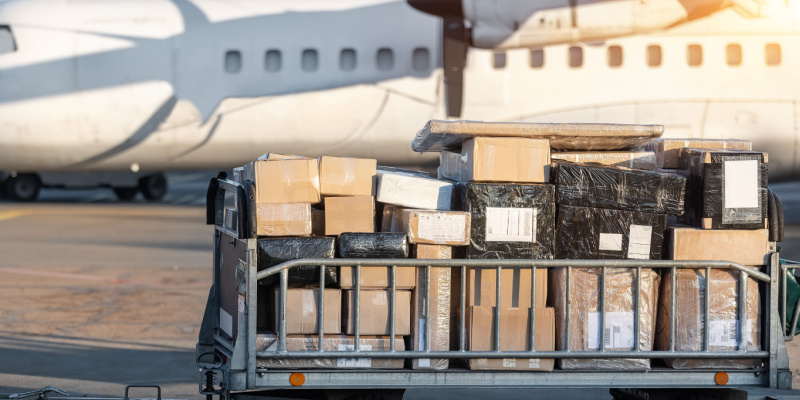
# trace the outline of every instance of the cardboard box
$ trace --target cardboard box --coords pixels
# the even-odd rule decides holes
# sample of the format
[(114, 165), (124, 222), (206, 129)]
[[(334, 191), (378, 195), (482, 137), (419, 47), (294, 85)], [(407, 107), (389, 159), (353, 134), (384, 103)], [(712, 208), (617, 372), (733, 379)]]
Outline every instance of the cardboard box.
[(255, 204), (298, 203), (308, 203), (315, 204), (320, 202), (318, 163), (316, 159), (304, 159), (269, 160), (262, 160), (251, 162), (243, 167), (243, 179), (252, 181), (255, 185)]
[(458, 182), (464, 181), (465, 180), (462, 174), (466, 171), (466, 166), (460, 152), (450, 151), (445, 150), (441, 152), (439, 157), (440, 163), (437, 172), (437, 178), (442, 179), (446, 179)]
[[(430, 351), (448, 351), (450, 346), (451, 268), (431, 268), (429, 301), (426, 301), (426, 286), (427, 280), (425, 268), (418, 268), (416, 276), (416, 287), (412, 292), (412, 315), (411, 319), (412, 327), (409, 339), (411, 350), (426, 350), (427, 331), (430, 329)], [(417, 259), (452, 259), (452, 247), (448, 246), (419, 244), (415, 248), (415, 255)], [(412, 369), (434, 369), (438, 370), (447, 369), (449, 365), (449, 359), (438, 359), (422, 358), (420, 359), (412, 359)], [(430, 314), (427, 313), (429, 307)]]
[[(383, 289), (390, 288), (391, 282), (391, 271), (389, 267), (381, 266), (363, 266), (361, 270), (360, 280), (362, 289)], [(415, 286), (415, 271), (416, 267), (397, 267), (395, 285), (396, 289), (413, 289)], [(341, 289), (348, 289), (355, 288), (355, 272), (354, 267), (344, 266), (339, 268), (339, 281)]]
[[(715, 269), (710, 273), (709, 300), (709, 351), (737, 351), (739, 342), (738, 328), (739, 282), (739, 273)], [(678, 270), (676, 276), (676, 307), (677, 313), (675, 323), (675, 351), (701, 351), (703, 347), (706, 278), (704, 269), (698, 270)], [(760, 349), (761, 328), (760, 321), (759, 285), (753, 278), (747, 278), (746, 315), (747, 323), (745, 327), (746, 343), (747, 350), (756, 351)], [(761, 360), (731, 359), (666, 359), (667, 366), (677, 369), (694, 369), (699, 368), (722, 369), (743, 369), (761, 366)], [(656, 350), (669, 350), (670, 329), (669, 324), (671, 305), (671, 272), (667, 271), (664, 277), (660, 300), (656, 340)]]
[[(287, 309), (286, 328), (286, 334), (315, 334), (319, 332), (318, 315), (318, 303), (321, 290), (308, 288), (287, 289), (286, 302)], [(324, 326), (324, 334), (341, 334), (341, 289), (325, 289)], [(280, 303), (280, 290), (274, 290), (273, 301), (273, 315), (271, 328), (275, 332), (279, 332), (279, 320), (280, 312), (278, 308)]]
[(667, 229), (665, 254), (667, 259), (676, 260), (717, 260), (734, 262), (744, 265), (761, 265), (768, 264), (770, 253), (768, 243), (769, 230), (765, 229), (753, 230), (705, 230), (693, 227), (683, 226), (674, 226)]
[[(390, 335), (390, 290), (362, 290), (360, 296), (360, 335)], [(404, 336), (410, 334), (411, 292), (403, 290), (396, 290), (395, 330), (395, 336)], [(354, 319), (355, 315), (355, 290), (344, 290), (344, 329), (346, 334), (351, 335), (355, 333)]]
[(371, 196), (357, 196), (353, 197), (327, 197), (324, 199), (325, 207), (325, 235), (335, 236), (345, 232), (364, 232), (371, 233), (375, 231), (374, 225), (375, 209), (374, 198)]
[(313, 236), (325, 236), (325, 211), (312, 207), (311, 209), (312, 231)]
[(550, 145), (547, 139), (477, 137), (463, 142), (461, 153), (461, 157), (464, 162), (464, 170), (461, 175), (462, 179), (468, 181), (497, 182), (548, 183), (550, 179)]
[[(256, 359), (256, 368), (279, 369), (402, 369), (404, 365), (404, 359), (337, 358), (274, 359), (260, 357)], [(330, 356), (334, 356), (337, 351), (355, 351), (355, 337), (342, 335), (325, 335), (323, 341), (323, 350)], [(287, 336), (286, 345), (287, 351), (315, 351), (319, 349), (318, 335), (293, 335)], [(364, 352), (379, 351), (389, 351), (391, 340), (388, 336), (359, 336), (359, 350)], [(266, 350), (277, 351), (277, 336), (272, 332), (257, 333), (256, 344), (256, 351), (261, 352)], [(404, 352), (405, 346), (402, 337), (397, 336), (395, 340), (395, 350)]]
[(409, 242), (419, 244), (435, 244), (456, 246), (469, 244), (471, 217), (469, 213), (457, 211), (445, 211), (404, 209), (400, 214), (402, 223), (398, 226), (400, 232), (407, 233)]
[[(640, 350), (648, 351), (653, 349), (659, 284), (659, 276), (653, 269), (642, 269), (641, 286), (640, 290), (641, 300), (640, 306), (636, 306), (636, 269), (610, 268), (606, 270), (605, 315), (603, 326), (606, 350), (632, 350), (634, 338), (634, 323), (637, 316), (641, 327), (639, 342)], [(550, 300), (555, 309), (556, 321), (556, 349), (566, 351), (566, 301), (570, 306), (570, 324), (569, 351), (600, 350), (601, 336), (599, 310), (601, 273), (599, 268), (587, 269), (572, 268), (569, 300), (566, 295), (566, 268), (557, 268), (550, 271)], [(645, 370), (650, 368), (650, 359), (560, 359), (559, 366), (563, 369)]]
[(625, 167), (633, 169), (648, 170), (655, 170), (655, 154), (651, 151), (600, 151), (590, 152), (586, 152), (555, 152), (551, 153), (551, 160), (560, 160), (578, 163), (590, 163), (613, 166)]
[(309, 203), (287, 203), (283, 204), (256, 204), (257, 236), (309, 236), (312, 232), (312, 222), (311, 207)]
[(725, 139), (672, 139), (660, 138), (652, 141), (645, 146), (646, 149), (655, 152), (657, 168), (676, 169), (680, 168), (680, 160), (683, 148), (723, 149), (748, 150), (752, 150), (752, 146), (751, 142), (747, 140)]
[(376, 176), (377, 162), (375, 159), (369, 159), (355, 158), (322, 156), (319, 160), (320, 190), (322, 195), (349, 196), (372, 196)]
[[(518, 308), (531, 307), (531, 268), (519, 267), (502, 268), (501, 275), (501, 307), (511, 307)], [(466, 306), (477, 306), (496, 307), (496, 292), (497, 272), (496, 268), (468, 267)], [(535, 293), (536, 308), (543, 308), (546, 304), (548, 293), (548, 276), (546, 268), (537, 268), (536, 272)], [(456, 283), (460, 286), (460, 281)]]
[(400, 173), (384, 173), (378, 172), (377, 201), (409, 208), (444, 210), (450, 210), (453, 185), (448, 182)]
[[(530, 308), (500, 308), (500, 351), (530, 351)], [(475, 351), (489, 351), (494, 350), (494, 322), (496, 318), (496, 309), (492, 307), (485, 307), (473, 306), (468, 308), (467, 314), (468, 336), (468, 350)], [(527, 358), (523, 359), (507, 359), (469, 359), (469, 368), (473, 370), (516, 370), (551, 371), (554, 367), (554, 359)], [(535, 310), (535, 351), (552, 351), (554, 347), (554, 313), (552, 308), (540, 308)]]

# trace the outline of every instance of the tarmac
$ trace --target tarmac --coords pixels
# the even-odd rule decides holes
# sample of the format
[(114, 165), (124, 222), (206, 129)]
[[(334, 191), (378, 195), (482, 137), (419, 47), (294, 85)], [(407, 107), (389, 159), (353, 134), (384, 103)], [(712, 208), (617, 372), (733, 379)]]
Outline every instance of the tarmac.
[[(164, 398), (201, 399), (198, 390), (199, 375), (194, 359), (194, 348), (211, 281), (212, 251), (212, 227), (205, 225), (205, 190), (213, 172), (169, 173), (170, 192), (162, 202), (148, 203), (140, 197), (131, 202), (118, 202), (110, 189), (98, 189), (79, 191), (43, 190), (39, 202), (24, 204), (0, 200), (0, 379), (0, 394), (24, 392), (51, 385), (75, 395), (122, 397), (127, 384), (156, 384), (161, 386)], [(611, 398), (604, 389), (560, 390), (480, 390), (406, 391), (406, 399), (475, 399), (501, 396), (509, 400), (527, 398), (553, 399), (586, 398)], [(786, 227), (782, 258), (800, 260), (800, 183), (782, 183), (771, 186), (784, 202)], [(793, 387), (800, 387), (800, 340), (787, 343), (793, 376)], [(154, 397), (154, 390), (137, 389), (130, 394), (139, 397)]]

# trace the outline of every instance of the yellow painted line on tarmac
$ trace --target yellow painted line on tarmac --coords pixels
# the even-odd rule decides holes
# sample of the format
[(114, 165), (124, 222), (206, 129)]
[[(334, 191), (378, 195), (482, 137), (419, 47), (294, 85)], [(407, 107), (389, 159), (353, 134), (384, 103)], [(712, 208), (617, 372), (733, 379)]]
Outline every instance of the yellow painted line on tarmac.
[(24, 211), (9, 211), (5, 212), (0, 212), (0, 221), (3, 221), (12, 219), (20, 217), (25, 215), (30, 214), (30, 212)]

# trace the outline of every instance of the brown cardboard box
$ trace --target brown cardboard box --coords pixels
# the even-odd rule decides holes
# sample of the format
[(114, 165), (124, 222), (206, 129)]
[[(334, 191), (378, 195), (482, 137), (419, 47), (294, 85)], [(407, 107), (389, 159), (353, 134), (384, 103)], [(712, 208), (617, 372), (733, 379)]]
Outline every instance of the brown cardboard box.
[(500, 182), (539, 183), (548, 183), (551, 162), (549, 141), (545, 139), (475, 137), (463, 143), (462, 152), (462, 158), (465, 162), (465, 169), (462, 174), (462, 178), (466, 181)]
[(655, 152), (657, 168), (674, 169), (679, 168), (682, 150), (684, 148), (721, 149), (752, 150), (752, 146), (751, 142), (747, 140), (727, 139), (667, 139), (663, 138), (654, 140), (645, 146), (646, 149)]
[(581, 152), (555, 152), (551, 153), (551, 160), (563, 160), (578, 163), (592, 163), (604, 165), (619, 166), (633, 169), (648, 170), (655, 170), (655, 154), (651, 151), (583, 151)]
[[(416, 279), (416, 287), (412, 292), (412, 314), (411, 321), (412, 327), (410, 341), (412, 350), (426, 350), (426, 333), (430, 328), (430, 351), (448, 351), (450, 346), (450, 310), (451, 268), (435, 268), (431, 267), (429, 304), (430, 315), (426, 314), (427, 303), (425, 299), (426, 289), (426, 268), (418, 268)], [(452, 259), (452, 247), (448, 246), (419, 244), (415, 247), (416, 259)], [(412, 369), (447, 369), (449, 365), (449, 359), (427, 359), (412, 359)]]
[(320, 202), (318, 166), (316, 159), (286, 159), (284, 160), (261, 160), (252, 162), (244, 166), (243, 172), (245, 180), (251, 180), (255, 185), (255, 204), (298, 203), (308, 203), (315, 204)]
[[(361, 289), (381, 289), (390, 288), (391, 284), (390, 277), (391, 271), (389, 267), (379, 266), (366, 266), (361, 268)], [(416, 267), (396, 267), (396, 274), (395, 285), (396, 289), (413, 289), (415, 286), (415, 271)], [(352, 267), (346, 266), (339, 267), (339, 281), (341, 289), (348, 289), (355, 288), (355, 271)]]
[[(287, 307), (286, 334), (314, 334), (319, 332), (317, 305), (319, 300), (319, 289), (303, 288), (287, 289), (286, 303)], [(325, 289), (324, 326), (324, 333), (336, 334), (341, 333), (341, 289)], [(280, 290), (275, 290), (273, 297), (273, 309), (272, 328), (273, 332), (279, 332), (279, 308)]]
[[(360, 296), (360, 335), (391, 335), (389, 318), (390, 308), (390, 290), (362, 290)], [(411, 291), (396, 290), (395, 309), (395, 336), (401, 336), (410, 335), (410, 317)], [(355, 333), (354, 319), (355, 290), (344, 290), (345, 333), (351, 335)]]
[(311, 207), (309, 203), (287, 203), (283, 204), (257, 204), (256, 209), (257, 231), (257, 236), (309, 236), (312, 232), (312, 222)]
[[(738, 329), (739, 273), (716, 269), (711, 271), (709, 303), (709, 351), (736, 351), (738, 347)], [(675, 323), (676, 336), (674, 342), (676, 351), (701, 351), (703, 346), (705, 299), (705, 269), (697, 270), (678, 270), (676, 276), (676, 307), (677, 313)], [(745, 330), (747, 341), (747, 350), (760, 350), (760, 311), (758, 282), (748, 277), (747, 284), (746, 307), (747, 323)], [(669, 350), (670, 331), (669, 322), (671, 306), (671, 272), (668, 271), (664, 276), (659, 308), (656, 339), (656, 350)], [(667, 366), (677, 369), (710, 368), (722, 368), (743, 369), (756, 367), (761, 364), (761, 360), (731, 359), (666, 359)]]
[[(530, 308), (507, 308), (501, 307), (500, 316), (500, 351), (528, 351), (530, 347)], [(468, 350), (475, 351), (489, 351), (494, 350), (494, 322), (496, 318), (496, 312), (494, 307), (471, 306), (467, 309)], [(473, 370), (524, 370), (551, 371), (554, 367), (554, 359), (527, 358), (523, 359), (469, 359), (469, 368)], [(537, 308), (535, 312), (535, 351), (554, 351), (554, 310), (550, 308)]]
[[(403, 369), (404, 359), (390, 359), (350, 358), (346, 359), (328, 358), (282, 359), (256, 358), (257, 368), (278, 369), (368, 369)], [(323, 341), (323, 350), (333, 356), (338, 351), (353, 351), (355, 343), (354, 337), (342, 335), (325, 335)], [(288, 351), (315, 351), (319, 349), (318, 335), (293, 335), (287, 336), (286, 347)], [(360, 336), (359, 340), (360, 350), (365, 352), (376, 351), (389, 351), (391, 340), (388, 336)], [(272, 332), (257, 333), (256, 344), (256, 351), (277, 350), (277, 336)], [(395, 340), (395, 350), (404, 352), (405, 346), (402, 337), (397, 336)]]
[(767, 229), (749, 230), (706, 230), (693, 227), (681, 226), (667, 227), (666, 240), (666, 258), (673, 260), (719, 260), (730, 261), (745, 265), (763, 265), (769, 263), (768, 233)]
[(371, 196), (357, 196), (353, 197), (327, 197), (324, 199), (325, 207), (325, 235), (338, 235), (344, 232), (366, 232), (370, 233), (375, 231), (375, 211), (374, 198)]
[[(503, 268), (501, 274), (501, 307), (531, 307), (531, 268), (513, 267), (515, 268)], [(485, 306), (492, 307), (496, 306), (496, 268), (469, 268), (467, 283), (466, 306)], [(546, 304), (548, 290), (547, 283), (547, 268), (536, 268), (536, 281), (535, 308), (543, 308)]]
[(453, 246), (468, 245), (470, 241), (470, 230), (471, 216), (468, 212), (403, 209), (401, 213), (401, 222), (398, 227), (400, 232), (408, 233), (409, 243), (449, 245)]
[(355, 158), (322, 156), (319, 160), (319, 165), (320, 187), (322, 195), (351, 196), (373, 196), (373, 186), (375, 182), (377, 163), (376, 159), (367, 159)]
[[(645, 351), (652, 350), (653, 346), (659, 283), (659, 275), (653, 269), (642, 269), (641, 286), (641, 304), (636, 308), (635, 290), (636, 277), (636, 269), (611, 268), (606, 271), (604, 338), (606, 350), (633, 350), (634, 324), (637, 313), (641, 326), (639, 342), (640, 350)], [(600, 349), (600, 330), (599, 313), (601, 269), (583, 269), (573, 268), (571, 273), (569, 302), (570, 308), (569, 322), (570, 326), (569, 350), (576, 351)], [(551, 304), (555, 307), (557, 350), (566, 350), (565, 336), (566, 328), (566, 268), (555, 268), (550, 273)], [(563, 369), (588, 369), (645, 370), (650, 368), (650, 359), (560, 359), (559, 366)], [(638, 307), (638, 313), (633, 312)]]
[(313, 236), (325, 236), (325, 214), (324, 210), (320, 210), (312, 207), (311, 210), (312, 232)]

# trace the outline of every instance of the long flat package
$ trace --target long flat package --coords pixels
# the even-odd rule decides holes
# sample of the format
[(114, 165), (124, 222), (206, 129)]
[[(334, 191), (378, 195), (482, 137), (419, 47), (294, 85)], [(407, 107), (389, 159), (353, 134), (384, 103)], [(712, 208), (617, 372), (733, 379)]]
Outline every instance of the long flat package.
[(453, 184), (445, 181), (400, 173), (379, 173), (376, 200), (383, 203), (396, 205), (410, 208), (444, 210), (450, 210), (452, 201)]
[[(257, 357), (256, 362), (257, 368), (278, 369), (403, 369), (404, 359), (354, 358), (314, 358), (276, 359)], [(338, 352), (355, 350), (355, 340), (353, 336), (339, 335), (324, 335), (322, 349), (331, 357)], [(287, 335), (286, 346), (287, 351), (315, 351), (319, 349), (319, 337), (315, 335)], [(366, 353), (376, 351), (390, 351), (391, 339), (387, 336), (359, 336), (359, 350)], [(277, 351), (278, 336), (270, 332), (257, 333), (256, 342), (256, 352), (261, 352), (266, 350)], [(397, 336), (395, 340), (395, 350), (404, 352), (405, 346), (402, 337)]]
[[(571, 273), (569, 298), (567, 298), (566, 280), (567, 274), (566, 268), (557, 268), (550, 271), (550, 287), (551, 304), (555, 307), (556, 321), (556, 349), (567, 350), (566, 333), (566, 304), (569, 303), (569, 323), (571, 328), (569, 333), (569, 351), (599, 350), (601, 346), (600, 302), (603, 298), (605, 302), (605, 314), (602, 326), (605, 349), (611, 351), (633, 350), (635, 320), (637, 317), (640, 325), (639, 348), (643, 351), (652, 351), (656, 329), (656, 309), (659, 296), (659, 275), (652, 269), (642, 269), (640, 293), (641, 303), (636, 307), (636, 269), (610, 268), (606, 271), (605, 295), (600, 297), (601, 272), (598, 268), (586, 269), (573, 268)], [(559, 366), (563, 369), (645, 370), (650, 368), (650, 359), (560, 359)]]
[(319, 171), (317, 159), (297, 158), (299, 159), (278, 159), (260, 160), (249, 163), (243, 167), (242, 178), (253, 182), (255, 186), (255, 204), (292, 203), (309, 203), (314, 204), (320, 202)]
[[(257, 253), (258, 259), (257, 266), (260, 271), (287, 261), (305, 258), (334, 258), (335, 252), (335, 238), (321, 237), (308, 237), (304, 238), (270, 238), (258, 239), (257, 246)], [(320, 268), (316, 266), (305, 266), (291, 269), (288, 274), (289, 286), (294, 287), (319, 283)], [(337, 284), (338, 273), (336, 267), (326, 267), (325, 272), (326, 285)], [(279, 282), (279, 273), (258, 281), (263, 286), (277, 286)]]
[(470, 213), (455, 211), (446, 211), (403, 209), (401, 213), (401, 222), (397, 228), (401, 232), (407, 233), (409, 242), (416, 244), (432, 244), (460, 246), (469, 244), (471, 221)]
[(557, 150), (621, 150), (639, 147), (652, 139), (660, 137), (664, 129), (662, 125), (640, 125), (577, 123), (540, 123), (508, 122), (454, 121), (430, 120), (416, 135), (411, 146), (412, 150), (418, 152), (439, 152), (446, 149), (458, 149), (464, 141), (476, 137), (509, 137), (543, 139), (549, 140), (551, 148)]
[(550, 148), (548, 140), (523, 138), (507, 138), (478, 137), (464, 141), (460, 155), (461, 161), (450, 160), (451, 155), (447, 152), (440, 153), (440, 167), (439, 171), (444, 178), (459, 181), (536, 183), (547, 183), (550, 179)]
[(748, 230), (707, 230), (686, 226), (672, 226), (667, 229), (665, 237), (665, 255), (667, 259), (676, 260), (695, 260), (700, 261), (713, 260), (730, 261), (745, 265), (764, 265), (769, 263), (770, 252), (768, 241), (768, 229)]
[(574, 163), (560, 161), (556, 164), (556, 202), (559, 204), (588, 207), (594, 207), (677, 215), (683, 214), (686, 188), (686, 179), (678, 175), (631, 169), (628, 168)]
[(324, 156), (319, 158), (319, 167), (320, 189), (321, 194), (325, 196), (372, 196), (376, 176), (377, 162), (375, 159), (365, 159), (357, 158)]
[[(426, 274), (426, 268), (418, 268), (416, 275), (416, 285), (412, 292), (411, 311), (411, 333), (409, 337), (410, 349), (420, 351), (427, 350), (429, 341), (431, 351), (448, 351), (450, 346), (451, 272), (450, 268), (432, 268), (429, 280)], [(416, 259), (452, 259), (452, 246), (420, 244), (413, 247)], [(449, 359), (439, 359), (421, 358), (411, 360), (412, 369), (429, 369), (438, 370), (447, 369), (449, 365)], [(429, 295), (426, 302), (427, 281), (430, 281)], [(428, 332), (430, 332), (430, 338), (428, 341)]]
[(555, 152), (551, 153), (551, 160), (561, 160), (576, 163), (590, 163), (603, 165), (624, 167), (633, 169), (644, 170), (655, 170), (655, 154), (651, 151), (584, 151), (580, 152)]
[(309, 203), (294, 203), (272, 204), (256, 204), (257, 236), (307, 236), (312, 234), (313, 228), (311, 206)]
[(578, 207), (558, 205), (558, 221), (556, 225), (555, 258), (560, 259), (627, 259), (656, 260), (661, 259), (667, 220), (666, 214), (659, 214), (588, 207)]
[(382, 233), (341, 233), (339, 240), (339, 253), (342, 258), (407, 258), (409, 254), (409, 249), (406, 233)]
[[(391, 290), (360, 290), (359, 308), (360, 334), (367, 335), (390, 335), (390, 302)], [(411, 326), (410, 320), (411, 310), (411, 291), (395, 290), (395, 335), (400, 336), (410, 335)], [(349, 335), (355, 334), (355, 307), (356, 303), (355, 290), (344, 290), (343, 317), (344, 332)]]
[(471, 215), (470, 243), (465, 252), (468, 259), (552, 259), (554, 252), (555, 203), (555, 189), (553, 185), (545, 184), (502, 184), (470, 183), (463, 186), (463, 191), (459, 189), (461, 197), (460, 206)]
[(768, 153), (741, 151), (730, 151), (691, 149), (684, 149), (682, 157), (688, 165), (687, 202), (685, 215), (681, 218), (681, 222), (707, 229), (760, 229), (766, 226), (768, 202)]
[[(500, 330), (499, 346), (501, 351), (530, 351), (530, 308), (508, 308), (500, 307), (500, 314), (499, 318)], [(494, 322), (497, 318), (497, 307), (470, 306), (467, 310), (467, 329), (468, 351), (489, 351), (494, 350)], [(471, 370), (510, 370), (551, 371), (554, 367), (554, 359), (529, 358), (519, 359), (508, 358), (494, 359), (482, 359), (478, 358), (468, 360), (468, 365)], [(536, 351), (554, 351), (554, 310), (550, 308), (535, 309), (535, 328), (534, 335)]]
[(752, 144), (749, 140), (727, 139), (699, 139), (695, 138), (677, 139), (660, 138), (652, 141), (645, 146), (645, 149), (655, 152), (656, 164), (657, 168), (670, 169), (676, 169), (680, 168), (681, 152), (686, 148), (715, 149), (752, 150)]

